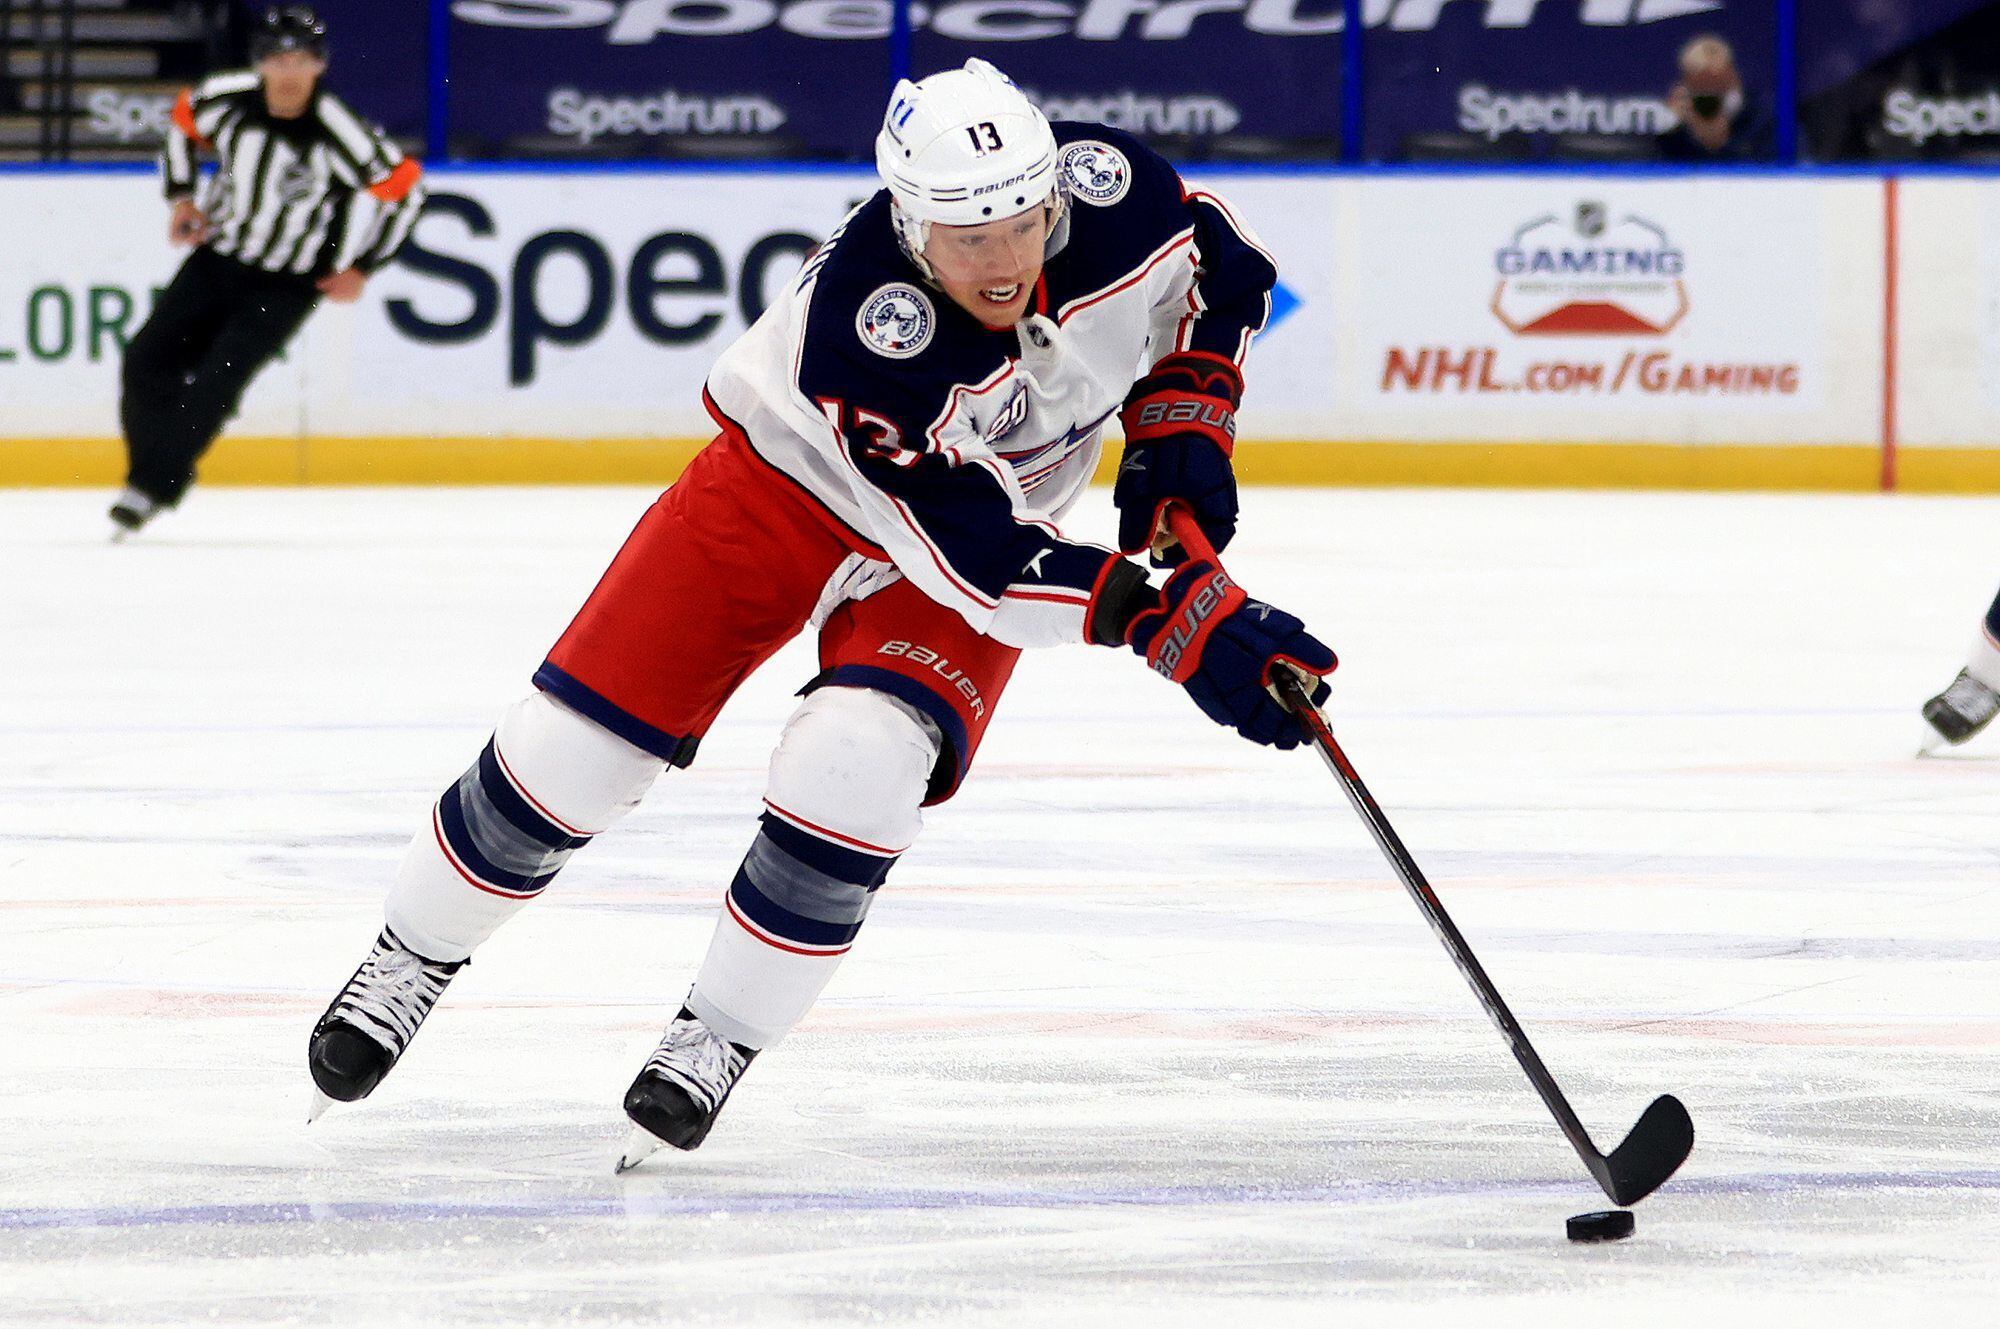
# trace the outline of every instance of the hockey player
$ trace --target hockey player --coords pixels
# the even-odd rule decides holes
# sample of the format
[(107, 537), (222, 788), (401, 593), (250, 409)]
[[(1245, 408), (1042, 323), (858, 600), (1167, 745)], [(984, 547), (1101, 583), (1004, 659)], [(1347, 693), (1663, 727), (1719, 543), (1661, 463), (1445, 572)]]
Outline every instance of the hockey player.
[[(109, 511), (119, 540), (179, 502), (193, 480), (194, 466), (226, 424), (254, 376), (284, 347), (323, 297), (341, 304), (358, 300), (368, 275), (388, 261), (413, 226), (424, 197), (419, 167), (323, 86), (327, 30), (309, 8), (269, 10), (251, 38), (252, 69), (218, 74), (179, 96), (160, 160), (170, 212), (169, 242), (195, 246), (124, 353), (120, 415), (129, 458), (127, 486)], [(219, 168), (203, 200), (197, 203), (195, 157), (200, 149), (215, 152)]]
[(1932, 731), (1923, 744), (1922, 752), (1934, 751), (1946, 745), (1961, 745), (1985, 728), (2000, 711), (2000, 595), (1996, 597), (1985, 616), (1980, 633), (1973, 643), (1966, 665), (1944, 692), (1928, 700), (1921, 710)]
[(1130, 137), (1095, 125), (1051, 124), (995, 67), (976, 60), (895, 90), (876, 148), (883, 189), (853, 211), (767, 312), (715, 364), (704, 396), (721, 433), (646, 515), (470, 769), (444, 793), (399, 867), (377, 943), (311, 1033), (309, 1071), (327, 1099), (359, 1100), (391, 1069), (453, 975), (487, 936), (544, 889), (570, 856), (637, 802), (664, 767), (691, 764), (703, 734), (741, 681), (809, 623), (817, 626), (821, 667), (773, 753), (760, 829), (730, 886), (693, 988), (623, 1100), (636, 1129), (627, 1164), (661, 1143), (695, 1148), (748, 1064), (804, 1017), (857, 936), (872, 898), (933, 807), (959, 788), (1021, 649), (1070, 643), (1129, 649), (1189, 692), (1204, 714), (1255, 742), (1289, 749), (1305, 736), (1265, 687), (1275, 668), (1297, 668), (1320, 697), (1336, 657), (1292, 616), (1248, 598), (1215, 562), (1181, 559), (1161, 587), (1120, 554), (1066, 538), (1057, 524), (1090, 483), (1105, 423), (1118, 414), (1128, 441), (1114, 492), (1125, 554), (1148, 550), (1165, 507), (1184, 503), (1216, 549), (1230, 542), (1238, 512), (1231, 462), (1243, 357), (1267, 317), (1275, 267), (1222, 199), (1185, 191), (1173, 168)]

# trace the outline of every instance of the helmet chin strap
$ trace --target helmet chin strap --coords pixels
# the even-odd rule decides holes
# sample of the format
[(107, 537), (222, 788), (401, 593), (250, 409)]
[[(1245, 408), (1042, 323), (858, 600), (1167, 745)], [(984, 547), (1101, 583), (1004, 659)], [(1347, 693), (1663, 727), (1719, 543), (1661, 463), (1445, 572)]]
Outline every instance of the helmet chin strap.
[[(914, 217), (892, 196), (891, 205), (893, 228), (900, 247), (925, 280), (936, 288), (943, 289), (924, 253), (928, 245), (932, 222)], [(1045, 244), (1044, 261), (1053, 257), (1066, 246), (1069, 234), (1067, 201), (1063, 187), (1058, 183), (1042, 206), (1048, 213), (1048, 238)]]
[(929, 238), (931, 223), (914, 217), (892, 198), (891, 207), (894, 230), (900, 246), (906, 256), (919, 271), (925, 280), (934, 286), (940, 285), (924, 254)]

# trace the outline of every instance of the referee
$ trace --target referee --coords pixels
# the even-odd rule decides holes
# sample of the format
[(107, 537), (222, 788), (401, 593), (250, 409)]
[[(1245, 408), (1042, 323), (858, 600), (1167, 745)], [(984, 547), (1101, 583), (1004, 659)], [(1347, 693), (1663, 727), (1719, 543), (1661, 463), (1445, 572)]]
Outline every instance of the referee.
[[(367, 276), (390, 259), (414, 225), (424, 197), (419, 166), (320, 84), (327, 63), (325, 26), (309, 8), (287, 7), (268, 11), (251, 39), (252, 69), (215, 75), (177, 99), (161, 160), (173, 244), (195, 246), (124, 353), (120, 416), (129, 459), (127, 486), (110, 509), (114, 540), (122, 539), (183, 498), (197, 463), (232, 416), (248, 384), (300, 327), (323, 297), (342, 304), (358, 299)], [(213, 152), (219, 168), (197, 202), (196, 152)]]

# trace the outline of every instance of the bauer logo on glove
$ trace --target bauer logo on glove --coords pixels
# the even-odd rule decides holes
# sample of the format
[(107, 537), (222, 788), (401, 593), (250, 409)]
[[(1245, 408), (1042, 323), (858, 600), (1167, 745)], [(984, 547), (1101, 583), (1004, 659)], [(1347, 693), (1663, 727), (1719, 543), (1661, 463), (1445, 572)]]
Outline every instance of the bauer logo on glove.
[[(1120, 512), (1121, 551), (1132, 555), (1149, 546), (1165, 507), (1177, 503), (1189, 508), (1215, 551), (1225, 549), (1235, 533), (1239, 505), (1231, 461), (1236, 435), (1235, 411), (1242, 394), (1242, 377), (1235, 364), (1222, 356), (1199, 352), (1177, 352), (1162, 358), (1132, 389), (1120, 414), (1127, 447), (1114, 487), (1114, 501)], [(1155, 565), (1173, 566), (1184, 556), (1176, 549), (1154, 552)]]
[(1156, 594), (1159, 600), (1135, 615), (1127, 630), (1127, 643), (1157, 672), (1182, 685), (1205, 715), (1253, 742), (1289, 750), (1307, 739), (1299, 722), (1267, 689), (1279, 668), (1289, 668), (1307, 680), (1309, 697), (1316, 705), (1330, 690), (1322, 678), (1338, 665), (1334, 652), (1306, 631), (1299, 619), (1263, 602), (1251, 599), (1211, 557), (1184, 563)]
[(1236, 427), (1233, 413), (1218, 405), (1192, 399), (1152, 401), (1147, 403), (1133, 416), (1133, 424), (1139, 431), (1148, 431), (1154, 428), (1198, 424), (1221, 432), (1231, 440), (1235, 439)]
[[(1231, 608), (1245, 599), (1244, 594), (1222, 569), (1216, 568), (1210, 576), (1196, 582), (1196, 590), (1181, 604), (1179, 621), (1157, 637), (1149, 663), (1155, 671), (1175, 682), (1185, 682), (1200, 657), (1199, 644), (1218, 609)], [(1191, 646), (1195, 648), (1192, 657), (1187, 653)], [(1188, 666), (1185, 673), (1182, 668), (1184, 660)]]

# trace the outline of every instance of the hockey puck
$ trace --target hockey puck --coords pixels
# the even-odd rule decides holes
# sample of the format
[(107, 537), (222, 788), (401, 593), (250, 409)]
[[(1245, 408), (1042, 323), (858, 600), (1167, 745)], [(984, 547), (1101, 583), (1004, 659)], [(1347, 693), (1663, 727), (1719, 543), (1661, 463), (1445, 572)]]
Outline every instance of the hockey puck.
[(1586, 1213), (1570, 1217), (1565, 1224), (1569, 1241), (1583, 1243), (1597, 1243), (1621, 1240), (1632, 1235), (1636, 1228), (1635, 1215), (1627, 1209)]

